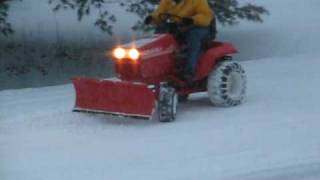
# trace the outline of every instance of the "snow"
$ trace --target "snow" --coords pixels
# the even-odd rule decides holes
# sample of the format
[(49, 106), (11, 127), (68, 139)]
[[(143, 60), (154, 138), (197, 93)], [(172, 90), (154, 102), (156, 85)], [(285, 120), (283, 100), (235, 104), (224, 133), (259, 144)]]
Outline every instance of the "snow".
[[(57, 12), (53, 12), (54, 4), (49, 4), (48, 1), (29, 0), (27, 1), (13, 1), (9, 10), (9, 20), (16, 32), (14, 36), (16, 38), (29, 39), (41, 41), (47, 41), (52, 43), (58, 41), (75, 42), (79, 44), (96, 43), (105, 43), (110, 41), (112, 38), (94, 26), (95, 21), (99, 14), (98, 10), (91, 9), (91, 16), (85, 16), (82, 21), (78, 21), (78, 19), (76, 11), (70, 10), (61, 10)], [(117, 36), (125, 36), (134, 24), (138, 17), (127, 12), (116, 3), (110, 2), (112, 3), (107, 3), (103, 9), (109, 10), (110, 13), (115, 14), (120, 14), (123, 16), (117, 16), (117, 22), (114, 26), (113, 31)]]
[[(320, 99), (318, 91), (320, 83), (319, 56), (308, 56), (307, 60), (302, 56), (287, 58), (273, 58), (256, 61), (250, 61), (242, 63), (246, 70), (249, 78), (248, 95), (246, 102), (240, 106), (232, 108), (219, 108), (211, 106), (206, 94), (197, 94), (191, 97), (190, 101), (180, 105), (177, 120), (173, 123), (160, 123), (155, 120), (149, 121), (76, 113), (70, 112), (73, 106), (74, 94), (72, 86), (68, 85), (34, 89), (14, 90), (8, 90), (0, 92), (1, 108), (0, 134), (1, 172), (3, 179), (111, 179), (222, 179), (227, 178), (244, 179), (253, 177), (265, 178), (272, 173), (279, 177), (284, 177), (283, 172), (276, 172), (282, 169), (289, 171), (288, 179), (294, 178), (299, 171), (304, 170), (301, 174), (317, 180), (320, 176), (320, 160), (319, 117), (320, 113), (318, 103)], [(290, 173), (293, 168), (299, 169)]]
[(320, 12), (315, 8), (320, 6), (320, 0), (314, 0), (303, 1), (299, 0), (278, 0), (280, 1), (272, 0), (240, 0), (243, 1), (247, 1), (256, 3), (265, 7), (269, 10), (270, 15), (263, 17), (265, 23), (261, 24), (242, 22), (238, 25), (232, 28), (226, 27), (219, 27), (218, 38), (224, 41), (229, 41), (236, 45), (239, 48), (241, 53), (236, 56), (237, 59), (242, 60), (247, 60), (277, 57), (284, 57), (302, 54), (312, 54), (318, 51), (320, 39), (319, 33), (320, 25)]
[[(320, 1), (312, 0), (305, 2), (294, 0), (285, 0), (279, 1), (269, 0), (263, 2), (270, 10), (272, 14), (262, 26), (248, 24), (247, 29), (242, 25), (225, 33), (231, 35), (238, 30), (246, 34), (237, 39), (235, 35), (224, 38), (239, 45), (241, 39), (248, 39), (246, 47), (242, 42), (240, 57), (248, 56), (252, 52), (253, 61), (241, 62), (248, 75), (248, 92), (246, 100), (242, 105), (231, 108), (212, 107), (205, 93), (193, 95), (188, 102), (179, 105), (177, 121), (170, 123), (160, 123), (155, 120), (150, 121), (71, 112), (74, 101), (74, 92), (71, 84), (50, 87), (0, 91), (0, 180), (38, 180), (103, 179), (118, 180), (137, 179), (168, 180), (172, 179), (231, 180), (316, 180), (320, 179), (320, 109), (319, 105), (320, 99), (319, 91), (320, 85), (320, 55), (318, 51), (319, 36), (316, 29), (320, 28), (320, 23), (314, 20), (320, 15), (316, 9)], [(290, 19), (295, 12), (304, 12), (304, 17), (294, 16), (297, 21)], [(299, 26), (291, 34), (290, 30), (294, 27), (296, 21)], [(255, 36), (267, 33), (271, 36)], [(303, 18), (309, 23), (302, 24)], [(262, 42), (258, 45), (253, 43)]]

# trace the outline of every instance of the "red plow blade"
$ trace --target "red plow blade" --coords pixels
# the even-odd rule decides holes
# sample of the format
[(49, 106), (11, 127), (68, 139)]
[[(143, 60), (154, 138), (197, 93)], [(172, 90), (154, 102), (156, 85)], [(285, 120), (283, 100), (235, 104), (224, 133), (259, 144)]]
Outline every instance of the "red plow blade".
[(78, 111), (98, 113), (103, 113), (117, 115), (129, 116), (145, 118), (151, 118), (155, 107), (155, 102), (156, 100), (154, 92), (148, 88), (146, 84), (138, 83), (123, 82), (118, 80), (101, 80), (86, 78), (74, 78), (72, 79), (76, 94), (76, 100), (75, 104), (74, 111)]

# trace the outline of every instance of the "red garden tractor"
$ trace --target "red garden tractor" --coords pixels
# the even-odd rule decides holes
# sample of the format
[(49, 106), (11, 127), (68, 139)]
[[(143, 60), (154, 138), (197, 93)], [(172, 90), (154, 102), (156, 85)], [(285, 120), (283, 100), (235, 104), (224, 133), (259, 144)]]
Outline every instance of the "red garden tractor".
[(240, 104), (243, 100), (245, 96), (246, 86), (246, 78), (244, 70), (239, 63), (232, 61), (232, 54), (237, 53), (237, 49), (228, 43), (216, 42), (208, 38), (204, 40), (201, 54), (199, 58), (196, 71), (193, 78), (188, 80), (181, 78), (181, 73), (185, 59), (185, 49), (183, 43), (179, 42), (177, 36), (181, 35), (179, 24), (179, 17), (168, 14), (162, 14), (160, 17), (166, 29), (163, 33), (158, 34), (115, 47), (112, 52), (112, 58), (117, 75), (117, 78), (105, 79), (96, 79), (81, 77), (76, 77), (72, 79), (76, 94), (76, 99), (74, 111), (79, 112), (84, 112), (103, 113), (122, 116), (127, 116), (150, 119), (157, 110), (159, 122), (169, 122), (175, 120), (177, 110), (177, 106), (179, 102), (187, 99), (189, 94), (207, 91), (209, 98), (213, 105), (220, 106), (234, 106)]

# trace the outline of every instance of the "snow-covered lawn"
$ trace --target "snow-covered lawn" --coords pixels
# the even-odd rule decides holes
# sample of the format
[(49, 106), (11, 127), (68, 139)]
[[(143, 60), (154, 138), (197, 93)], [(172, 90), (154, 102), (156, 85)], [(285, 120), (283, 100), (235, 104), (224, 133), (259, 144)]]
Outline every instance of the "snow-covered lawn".
[(320, 110), (319, 103), (320, 73), (318, 69), (320, 65), (319, 56), (295, 56), (297, 57), (264, 59), (259, 61), (249, 61), (243, 63), (248, 75), (248, 97), (243, 105), (232, 108), (219, 108), (211, 106), (206, 94), (196, 94), (188, 102), (180, 105), (177, 122), (169, 123), (129, 119), (121, 119), (109, 116), (72, 113), (74, 93), (71, 85), (31, 89), (0, 91), (0, 151), (1, 155), (0, 168), (1, 179), (5, 180), (80, 179), (110, 179), (114, 180), (141, 179), (209, 179), (292, 179), (320, 179)]

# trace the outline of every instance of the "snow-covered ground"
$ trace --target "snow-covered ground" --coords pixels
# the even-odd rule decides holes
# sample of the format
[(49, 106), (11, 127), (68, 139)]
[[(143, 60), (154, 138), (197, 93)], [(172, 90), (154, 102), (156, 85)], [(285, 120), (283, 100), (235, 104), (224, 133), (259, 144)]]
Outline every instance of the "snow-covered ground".
[[(271, 14), (261, 26), (250, 24), (239, 26), (219, 37), (235, 43), (247, 56), (251, 51), (254, 61), (242, 62), (248, 77), (248, 95), (244, 104), (231, 108), (219, 108), (211, 106), (206, 94), (197, 94), (191, 97), (190, 101), (180, 105), (177, 120), (172, 123), (160, 123), (155, 120), (149, 121), (98, 115), (71, 113), (74, 101), (74, 93), (71, 85), (29, 89), (0, 91), (0, 180), (49, 180), (92, 179), (125, 180), (129, 179), (190, 180), (196, 179), (207, 180), (316, 180), (320, 179), (320, 92), (320, 54), (318, 50), (320, 38), (318, 31), (320, 27), (318, 9), (320, 2), (316, 0), (300, 1), (301, 0), (261, 1), (255, 0), (269, 7)], [(240, 32), (244, 36), (235, 36), (235, 32)], [(242, 52), (239, 57), (245, 57)]]
[(249, 77), (248, 95), (247, 99), (243, 105), (232, 108), (219, 108), (211, 106), (206, 94), (199, 94), (192, 97), (189, 102), (180, 105), (177, 122), (161, 124), (155, 120), (151, 121), (128, 119), (123, 119), (102, 115), (93, 115), (72, 113), (74, 95), (72, 86), (68, 85), (35, 89), (13, 90), (1, 91), (0, 96), (0, 148), (1, 156), (0, 171), (1, 179), (8, 180), (15, 179), (20, 180), (63, 179), (111, 179), (115, 180), (140, 179), (209, 179), (286, 179), (310, 179), (315, 180), (320, 178), (320, 124), (319, 119), (320, 113), (319, 106), (320, 98), (318, 90), (320, 85), (319, 56), (300, 56), (288, 58), (275, 58), (256, 61), (250, 61), (243, 63)]

